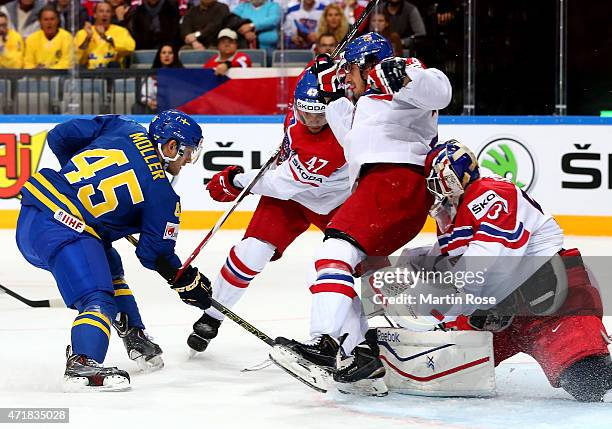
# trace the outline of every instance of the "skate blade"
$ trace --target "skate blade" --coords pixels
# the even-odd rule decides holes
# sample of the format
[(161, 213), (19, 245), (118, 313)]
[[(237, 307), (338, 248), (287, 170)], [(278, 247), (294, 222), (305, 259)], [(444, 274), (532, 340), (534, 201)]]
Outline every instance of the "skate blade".
[(164, 362), (161, 356), (160, 355), (152, 357), (148, 360), (143, 356), (138, 357), (134, 359), (138, 367), (141, 371), (145, 373), (149, 373), (154, 372), (160, 370), (164, 367)]
[(131, 389), (130, 381), (126, 378), (121, 376), (113, 376), (105, 378), (104, 382), (105, 384), (101, 386), (90, 386), (87, 377), (64, 377), (63, 386), (63, 391), (66, 393), (78, 393), (101, 392), (120, 392), (127, 391)]
[(388, 395), (388, 389), (382, 377), (374, 379), (366, 379), (351, 383), (344, 383), (336, 382), (335, 386), (341, 393), (365, 396), (383, 397)]
[(273, 363), (271, 359), (266, 359), (266, 360), (258, 364), (242, 369), (241, 372), (251, 372), (258, 371), (264, 369), (268, 367)]
[(322, 393), (326, 393), (331, 383), (333, 382), (331, 373), (319, 366), (307, 361), (287, 347), (280, 345), (274, 345), (269, 355), (271, 361), (292, 376), (313, 389)]

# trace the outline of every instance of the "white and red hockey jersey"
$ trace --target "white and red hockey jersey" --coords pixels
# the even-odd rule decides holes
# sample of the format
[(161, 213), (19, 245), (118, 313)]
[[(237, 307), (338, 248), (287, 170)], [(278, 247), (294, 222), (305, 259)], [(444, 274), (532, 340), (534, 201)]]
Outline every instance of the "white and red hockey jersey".
[(563, 242), (563, 232), (551, 215), (545, 214), (537, 202), (511, 182), (505, 179), (493, 177), (485, 177), (477, 180), (468, 186), (459, 205), (453, 222), (445, 232), (438, 235), (439, 252), (454, 256), (458, 255), (471, 256), (552, 256), (561, 249)]
[[(348, 170), (342, 149), (330, 128), (326, 127), (318, 133), (314, 134), (308, 131), (307, 127), (298, 121), (291, 115), (287, 123), (285, 138), (288, 145), (288, 158), (275, 168), (266, 172), (253, 187), (252, 192), (256, 194), (272, 197), (283, 200), (292, 200), (319, 214), (327, 214), (344, 202), (351, 193), (348, 178)], [(246, 187), (257, 173), (256, 170), (237, 175), (234, 179), (235, 184), (241, 187)]]
[[(433, 249), (432, 254), (442, 253), (451, 256), (461, 256), (450, 270), (455, 273), (472, 273), (483, 280), (466, 283), (463, 292), (482, 297), (495, 297), (498, 303), (508, 296), (534, 274), (541, 266), (563, 248), (563, 232), (551, 215), (544, 213), (537, 202), (507, 179), (487, 177), (477, 180), (468, 186), (459, 204), (453, 222), (444, 233), (439, 232), (437, 245)], [(452, 314), (470, 314), (478, 308), (485, 309), (495, 305), (480, 305), (463, 301), (461, 305), (454, 308)]]
[(327, 120), (337, 139), (344, 149), (349, 168), (349, 180), (352, 185), (358, 177), (363, 164), (380, 163), (406, 163), (423, 166), (431, 144), (437, 141), (438, 110), (444, 108), (451, 102), (452, 90), (449, 80), (443, 72), (434, 68), (426, 69), (415, 67), (407, 67), (406, 71), (411, 80), (408, 85), (393, 95), (364, 94), (354, 106), (346, 97), (330, 103), (327, 107), (326, 113)]

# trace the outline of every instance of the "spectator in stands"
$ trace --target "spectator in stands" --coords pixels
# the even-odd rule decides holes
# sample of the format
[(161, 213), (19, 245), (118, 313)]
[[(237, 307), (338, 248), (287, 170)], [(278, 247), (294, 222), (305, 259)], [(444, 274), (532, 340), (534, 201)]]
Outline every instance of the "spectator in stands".
[[(58, 12), (60, 21), (60, 27), (74, 34), (84, 26), (85, 22), (89, 21), (89, 16), (86, 8), (81, 3), (79, 0), (56, 0), (49, 3), (53, 5)], [(71, 9), (72, 8), (76, 11), (73, 16)], [(74, 16), (74, 22), (72, 21)]]
[(316, 55), (325, 54), (332, 54), (338, 45), (338, 41), (333, 33), (322, 33), (318, 38), (316, 43), (315, 50)]
[(244, 19), (251, 20), (251, 31), (257, 35), (257, 47), (261, 49), (265, 49), (270, 58), (278, 43), (278, 27), (281, 21), (282, 11), (278, 3), (271, 0), (248, 0), (250, 1), (239, 4), (234, 11), (234, 13)]
[(136, 42), (136, 49), (156, 49), (163, 44), (170, 44), (177, 45), (181, 44), (179, 23), (180, 19), (178, 4), (175, 0), (144, 0), (143, 4), (137, 7), (134, 11), (130, 19), (129, 28)]
[(405, 0), (389, 0), (385, 5), (385, 9), (388, 13), (390, 17), (390, 31), (398, 33), (402, 41), (403, 47), (412, 47), (412, 38), (426, 35), (426, 29), (421, 15), (417, 7), (411, 3)]
[(345, 36), (349, 29), (349, 25), (341, 7), (338, 4), (332, 3), (325, 7), (317, 28), (317, 36), (326, 33), (333, 33), (337, 40), (341, 40)]
[(38, 17), (39, 12), (45, 4), (46, 0), (14, 0), (5, 4), (0, 10), (6, 14), (9, 18), (9, 25), (15, 30), (25, 39), (30, 35), (40, 29), (39, 28)]
[(214, 56), (204, 64), (203, 68), (211, 68), (215, 70), (215, 74), (219, 76), (225, 75), (231, 67), (251, 67), (251, 60), (249, 56), (242, 52), (237, 52), (238, 46), (237, 42), (238, 36), (236, 32), (226, 27), (225, 29), (221, 30), (218, 36), (217, 46), (219, 53)]
[(180, 25), (181, 37), (185, 44), (190, 46), (194, 49), (206, 49), (215, 48), (218, 34), (221, 29), (224, 28), (224, 22), (229, 17), (230, 13), (228, 6), (215, 0), (200, 0), (200, 4), (189, 9), (184, 16)]
[[(131, 14), (133, 10), (127, 0), (108, 0), (109, 4), (110, 4), (112, 9), (112, 13), (111, 24), (122, 26), (127, 28), (130, 20)], [(142, 0), (138, 0), (135, 2), (138, 6), (142, 4)]]
[(379, 9), (372, 14), (370, 18), (370, 30), (379, 33), (389, 41), (393, 48), (393, 52), (395, 56), (403, 56), (403, 48), (401, 39), (399, 34), (390, 30), (390, 18), (387, 12), (383, 9)]
[(71, 67), (73, 63), (74, 51), (74, 44), (72, 35), (67, 31), (60, 27), (60, 20), (58, 12), (53, 5), (47, 5), (41, 9), (39, 15), (40, 29), (29, 36), (26, 40), (25, 45), (24, 68), (29, 69), (35, 68), (50, 69), (67, 69)]
[(283, 29), (285, 37), (287, 41), (286, 45), (291, 49), (310, 49), (317, 40), (317, 35), (316, 30), (324, 9), (324, 5), (314, 0), (302, 0), (302, 2), (288, 8)]
[[(355, 22), (361, 15), (365, 9), (365, 7), (359, 4), (358, 0), (345, 0), (341, 3), (343, 6), (344, 14), (349, 24), (353, 25)], [(361, 25), (359, 29), (359, 33), (364, 33), (368, 29), (369, 25), (368, 19), (366, 19)]]
[[(155, 58), (152, 65), (152, 69), (157, 70), (163, 68), (184, 68), (179, 58), (177, 49), (172, 44), (163, 44), (157, 51)], [(145, 82), (143, 82), (141, 89), (141, 103), (146, 106), (145, 112), (133, 112), (136, 113), (155, 113), (157, 110), (157, 76), (149, 76)]]
[(11, 68), (18, 69), (23, 67), (23, 57), (24, 45), (22, 37), (14, 30), (9, 27), (9, 22), (8, 17), (5, 12), (0, 12), (0, 68)]
[(77, 49), (77, 57), (79, 64), (84, 65), (89, 69), (93, 69), (101, 67), (122, 67), (124, 64), (124, 59), (134, 51), (135, 46), (135, 42), (126, 28), (111, 23), (112, 9), (109, 3), (103, 2), (95, 4), (93, 17), (94, 24), (86, 23), (83, 29), (76, 34), (75, 41)]

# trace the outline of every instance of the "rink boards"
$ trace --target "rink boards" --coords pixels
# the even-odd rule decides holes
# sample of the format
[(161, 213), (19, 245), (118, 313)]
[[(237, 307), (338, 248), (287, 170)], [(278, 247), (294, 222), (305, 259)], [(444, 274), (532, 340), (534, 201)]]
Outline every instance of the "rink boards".
[[(546, 211), (554, 214), (567, 234), (582, 235), (612, 235), (612, 118), (582, 117), (462, 117), (442, 116), (440, 120), (439, 141), (455, 138), (472, 148), (477, 155), (484, 175), (497, 174), (512, 180), (539, 202)], [(205, 151), (196, 165), (184, 169), (175, 187), (181, 198), (183, 209), (181, 227), (189, 229), (210, 228), (228, 206), (211, 200), (204, 189), (204, 182), (227, 165), (240, 164), (246, 169), (259, 168), (279, 144), (282, 137), (282, 116), (197, 116), (204, 132)], [(70, 116), (0, 116), (0, 228), (14, 228), (19, 207), (17, 196), (22, 185), (39, 168), (59, 166), (51, 151), (45, 145), (46, 134), (55, 124), (68, 120)], [(239, 229), (245, 227), (257, 202), (257, 197), (248, 197), (227, 223), (227, 228)], [(146, 125), (152, 117), (134, 115), (134, 119)], [(433, 232), (433, 224), (429, 221), (425, 229)]]

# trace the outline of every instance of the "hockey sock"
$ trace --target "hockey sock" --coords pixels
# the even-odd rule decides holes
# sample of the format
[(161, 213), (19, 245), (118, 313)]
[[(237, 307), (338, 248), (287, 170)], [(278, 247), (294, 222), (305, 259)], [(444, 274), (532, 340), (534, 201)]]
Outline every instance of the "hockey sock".
[(128, 318), (128, 327), (134, 327), (142, 329), (145, 329), (135, 298), (131, 290), (122, 277), (115, 279), (113, 279), (114, 297), (118, 312), (127, 314)]
[(79, 313), (72, 325), (71, 336), (72, 349), (75, 354), (84, 355), (95, 360), (99, 363), (103, 362), (107, 351), (110, 337), (111, 327), (111, 320), (115, 317), (117, 310), (113, 298), (108, 292), (96, 291), (88, 294), (75, 303)]
[[(243, 240), (231, 249), (224, 265), (213, 286), (213, 298), (225, 306), (229, 308), (235, 305), (242, 296), (255, 276), (260, 273), (273, 256), (275, 251), (275, 247), (268, 243), (249, 236)], [(225, 317), (218, 311), (211, 307), (205, 311), (210, 316), (221, 321)]]
[(327, 334), (337, 339), (342, 335), (348, 333), (351, 340), (344, 342), (343, 347), (347, 353), (351, 352), (355, 345), (362, 341), (363, 337), (358, 333), (360, 324), (353, 316), (348, 320), (349, 315), (354, 316), (353, 300), (358, 298), (355, 288), (354, 279), (352, 275), (354, 268), (365, 256), (362, 252), (346, 241), (337, 239), (330, 239), (325, 241), (317, 256), (315, 263), (315, 268), (317, 272), (317, 277), (314, 283), (310, 286), (310, 290), (313, 295), (313, 301), (311, 311), (311, 336), (315, 337)]

